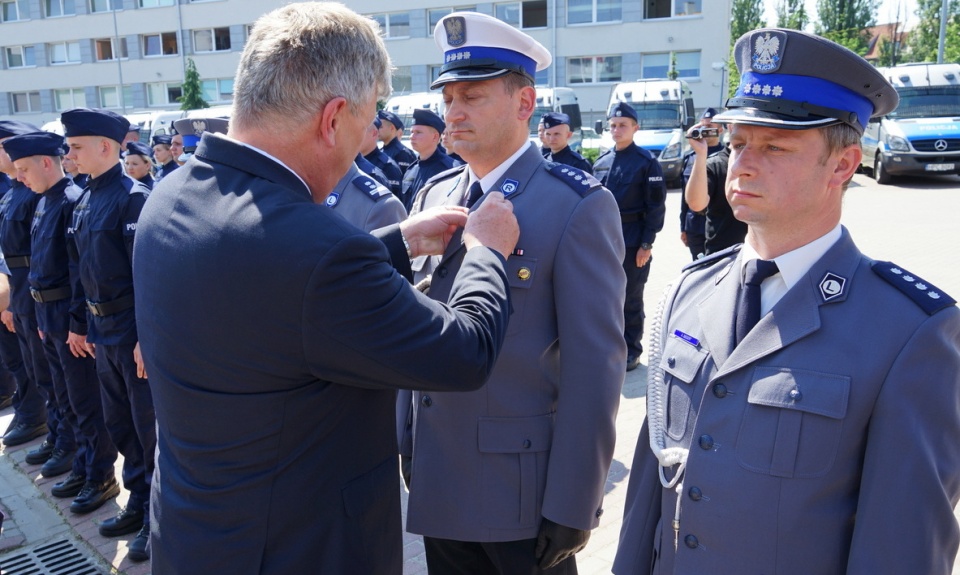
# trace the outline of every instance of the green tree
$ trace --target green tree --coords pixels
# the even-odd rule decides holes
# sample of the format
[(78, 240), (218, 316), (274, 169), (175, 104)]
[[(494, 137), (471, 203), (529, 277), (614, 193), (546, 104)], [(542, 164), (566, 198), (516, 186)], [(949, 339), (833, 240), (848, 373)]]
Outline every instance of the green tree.
[(766, 23), (763, 17), (763, 0), (733, 0), (731, 15), (731, 48), (727, 63), (728, 77), (728, 96), (734, 95), (739, 84), (740, 76), (733, 55), (732, 47), (742, 35), (752, 30), (764, 27)]
[(182, 96), (177, 100), (181, 103), (180, 110), (190, 110), (208, 108), (209, 104), (203, 99), (201, 86), (200, 77), (193, 60), (188, 57), (184, 80), (182, 87)]
[[(917, 0), (917, 7), (915, 13), (919, 20), (918, 24), (911, 30), (907, 38), (907, 45), (904, 62), (935, 62), (937, 58), (942, 4), (942, 0)], [(944, 60), (948, 62), (957, 62), (957, 54), (960, 50), (960, 39), (957, 34), (960, 23), (960, 0), (951, 0), (948, 4), (948, 20), (947, 33), (945, 39), (945, 53)], [(953, 54), (952, 58), (946, 55)]]
[(806, 10), (803, 0), (779, 0), (776, 6), (777, 20), (777, 27), (803, 30), (810, 22), (810, 17)]
[(676, 54), (675, 52), (671, 54), (670, 68), (667, 75), (670, 80), (675, 80), (679, 77), (679, 73), (677, 70), (677, 65)]
[(869, 47), (870, 36), (866, 29), (874, 25), (878, 0), (817, 0), (818, 21), (815, 26), (816, 33), (846, 47), (859, 54), (864, 55)]

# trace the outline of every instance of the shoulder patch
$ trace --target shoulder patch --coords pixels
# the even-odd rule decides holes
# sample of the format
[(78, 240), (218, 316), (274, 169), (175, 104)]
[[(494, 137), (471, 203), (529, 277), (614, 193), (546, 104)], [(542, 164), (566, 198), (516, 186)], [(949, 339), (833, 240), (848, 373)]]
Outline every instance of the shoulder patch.
[(737, 244), (735, 245), (715, 253), (705, 256), (682, 267), (682, 272), (684, 272), (709, 265), (710, 265), (730, 256), (735, 256), (740, 250), (743, 244)]
[(579, 195), (584, 196), (601, 187), (601, 182), (588, 173), (568, 165), (545, 161), (546, 170), (552, 175), (565, 183), (572, 189), (576, 191)]
[(390, 194), (390, 192), (373, 179), (365, 175), (359, 175), (351, 181), (355, 186), (368, 194), (374, 201), (378, 201)]
[(902, 292), (929, 315), (956, 304), (956, 300), (931, 284), (891, 262), (885, 262), (877, 261), (871, 266), (873, 271), (882, 278)]

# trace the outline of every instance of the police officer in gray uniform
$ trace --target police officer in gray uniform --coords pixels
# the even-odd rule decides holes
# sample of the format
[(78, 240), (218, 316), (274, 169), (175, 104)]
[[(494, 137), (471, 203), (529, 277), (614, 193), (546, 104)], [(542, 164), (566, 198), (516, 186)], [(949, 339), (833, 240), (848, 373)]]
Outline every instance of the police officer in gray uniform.
[(950, 296), (900, 266), (864, 256), (840, 223), (844, 190), (861, 162), (860, 136), (869, 119), (889, 113), (898, 103), (897, 93), (873, 66), (852, 52), (822, 38), (794, 30), (760, 28), (739, 38), (734, 53), (742, 78), (736, 94), (714, 121), (729, 124), (731, 153), (725, 191), (735, 216), (749, 225), (744, 244), (691, 263), (667, 293), (651, 326), (648, 414), (632, 465), (619, 547), (614, 566), (615, 574), (775, 573), (779, 575), (950, 573), (960, 538), (954, 511), (960, 492), (960, 312)]
[(357, 164), (353, 163), (326, 199), (325, 204), (355, 226), (367, 232), (403, 221), (407, 214), (401, 202), (389, 190), (369, 176), (359, 170)]
[[(512, 203), (520, 225), (520, 241), (507, 263), (512, 312), (503, 350), (487, 386), (475, 392), (414, 392), (412, 427), (404, 431), (413, 441), (407, 531), (423, 535), (430, 574), (576, 573), (575, 555), (600, 520), (604, 487), (614, 445), (615, 421), (626, 357), (622, 310), (626, 281), (620, 265), (624, 252), (618, 209), (612, 194), (590, 175), (569, 166), (547, 162), (528, 138), (528, 121), (535, 109), (534, 74), (550, 65), (551, 55), (531, 37), (496, 19), (479, 13), (457, 12), (442, 18), (433, 34), (447, 61), (432, 88), (442, 87), (451, 145), (468, 163), (432, 180), (421, 192), (416, 209), (439, 205), (481, 206), (499, 191)], [(420, 276), (432, 269), (428, 296), (446, 302), (465, 255), (460, 240), (454, 236), (443, 256), (417, 260)]]

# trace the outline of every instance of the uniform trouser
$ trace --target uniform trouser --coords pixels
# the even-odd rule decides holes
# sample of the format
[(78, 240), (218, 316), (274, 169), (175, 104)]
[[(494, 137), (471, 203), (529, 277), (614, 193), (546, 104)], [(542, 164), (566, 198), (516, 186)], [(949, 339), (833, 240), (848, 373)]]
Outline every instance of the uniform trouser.
[[(14, 313), (14, 324), (30, 386), (36, 387), (28, 393), (39, 392), (39, 396), (46, 406), (46, 422), (48, 426), (47, 440), (58, 448), (70, 453), (76, 449), (76, 442), (69, 424), (62, 420), (61, 411), (53, 386), (49, 366), (38, 331), (38, 326), (35, 315)], [(42, 416), (35, 424), (42, 423)]]
[(146, 523), (149, 517), (150, 482), (153, 474), (156, 445), (156, 420), (151, 393), (147, 380), (138, 376), (133, 354), (134, 344), (111, 345), (97, 344), (96, 349), (96, 367), (100, 380), (104, 416), (109, 435), (124, 459), (122, 474), (124, 486), (131, 493), (128, 506), (142, 506)]
[(638, 356), (643, 352), (642, 340), (644, 324), (643, 294), (645, 285), (647, 281), (652, 263), (652, 255), (645, 266), (637, 268), (636, 257), (639, 246), (627, 246), (623, 266), (626, 276), (626, 294), (624, 306), (625, 328), (624, 335), (627, 347), (628, 357)]
[(13, 405), (17, 422), (22, 422), (32, 425), (43, 423), (43, 399), (30, 383), (22, 357), (18, 338), (15, 333), (9, 331), (0, 323), (0, 363), (6, 376), (12, 381), (12, 388), (9, 393), (13, 396)]
[(692, 234), (687, 231), (686, 239), (688, 248), (691, 254), (693, 261), (695, 261), (703, 255), (705, 251), (705, 243), (706, 239), (705, 235)]
[(578, 575), (575, 556), (569, 557), (554, 567), (546, 570), (540, 568), (535, 555), (537, 539), (502, 542), (466, 542), (428, 537), (424, 536), (424, 545), (429, 575)]
[(59, 404), (68, 406), (63, 415), (72, 428), (78, 445), (77, 453), (74, 459), (73, 472), (94, 482), (102, 482), (114, 477), (114, 464), (117, 458), (117, 450), (109, 436), (104, 419), (99, 380), (97, 376), (95, 360), (91, 357), (75, 357), (66, 342), (68, 334), (45, 332), (43, 342)]

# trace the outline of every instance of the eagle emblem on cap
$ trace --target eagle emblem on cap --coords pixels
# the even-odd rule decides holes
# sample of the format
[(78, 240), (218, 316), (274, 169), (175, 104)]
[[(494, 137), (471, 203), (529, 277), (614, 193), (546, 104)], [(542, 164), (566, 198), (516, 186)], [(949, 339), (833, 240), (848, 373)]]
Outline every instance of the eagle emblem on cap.
[(757, 36), (754, 45), (754, 52), (752, 60), (752, 67), (755, 71), (762, 72), (770, 72), (775, 70), (779, 67), (782, 56), (779, 54), (782, 45), (781, 40), (778, 36), (772, 36), (770, 32), (766, 32), (765, 34)]
[(207, 129), (207, 125), (205, 120), (193, 120), (192, 125), (194, 130), (194, 134), (198, 136), (202, 135)]
[(447, 43), (452, 47), (458, 47), (466, 44), (466, 29), (465, 18), (461, 16), (453, 16), (444, 20), (444, 28), (447, 38)]

